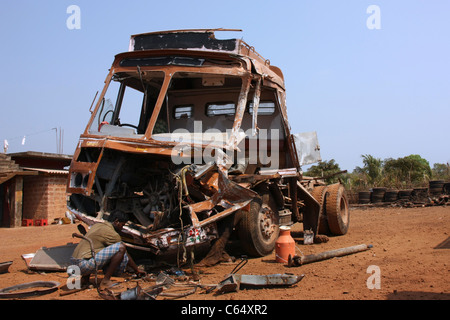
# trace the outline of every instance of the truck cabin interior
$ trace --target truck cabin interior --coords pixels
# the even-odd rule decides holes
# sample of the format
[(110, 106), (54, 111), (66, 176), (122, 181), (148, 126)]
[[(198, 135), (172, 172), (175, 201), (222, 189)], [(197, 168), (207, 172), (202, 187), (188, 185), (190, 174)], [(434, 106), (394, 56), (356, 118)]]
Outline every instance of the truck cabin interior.
[[(153, 113), (158, 112), (157, 103), (160, 94), (164, 95), (157, 119), (151, 133), (151, 138), (155, 140), (177, 142), (182, 138), (186, 142), (186, 132), (192, 141), (193, 133), (201, 133), (202, 144), (206, 144), (210, 141), (223, 146), (228, 141), (233, 124), (237, 121), (236, 112), (240, 95), (243, 89), (241, 76), (178, 71), (173, 74), (166, 92), (161, 92), (166, 74), (162, 71), (145, 71), (139, 70), (139, 72), (123, 72), (114, 74), (105, 95), (88, 131), (91, 134), (107, 135), (126, 138), (142, 139), (146, 134)], [(261, 135), (252, 135), (253, 113), (253, 100), (256, 84), (252, 81), (247, 97), (247, 101), (240, 127), (240, 131), (245, 139), (240, 139), (240, 143), (246, 143), (245, 151), (251, 144), (248, 140), (259, 138), (276, 139), (276, 146), (283, 151), (285, 138), (285, 133), (276, 90), (270, 87), (261, 86), (260, 100), (257, 115), (257, 126)], [(265, 145), (270, 149), (270, 142)]]

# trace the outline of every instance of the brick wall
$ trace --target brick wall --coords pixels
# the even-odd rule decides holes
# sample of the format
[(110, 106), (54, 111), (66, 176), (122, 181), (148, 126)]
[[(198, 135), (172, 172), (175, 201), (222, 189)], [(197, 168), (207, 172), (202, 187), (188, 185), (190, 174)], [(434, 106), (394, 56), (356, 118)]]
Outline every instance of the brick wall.
[(56, 218), (61, 218), (65, 216), (66, 209), (66, 191), (67, 175), (57, 174), (40, 174), (36, 176), (28, 176), (24, 178), (23, 189), (23, 219), (47, 219), (49, 224)]

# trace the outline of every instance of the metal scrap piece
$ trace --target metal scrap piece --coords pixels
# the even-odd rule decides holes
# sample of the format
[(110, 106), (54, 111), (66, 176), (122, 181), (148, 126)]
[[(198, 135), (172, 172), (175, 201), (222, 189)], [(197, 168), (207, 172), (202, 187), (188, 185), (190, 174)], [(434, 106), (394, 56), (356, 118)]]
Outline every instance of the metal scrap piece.
[[(218, 170), (217, 180), (218, 188), (217, 192), (209, 199), (202, 202), (195, 203), (188, 206), (192, 222), (194, 227), (198, 228), (219, 220), (248, 205), (253, 199), (258, 197), (258, 194), (250, 189), (244, 188), (236, 183), (228, 179), (225, 172), (221, 170)], [(196, 213), (203, 211), (210, 210), (217, 206), (225, 208), (225, 210), (203, 220), (199, 221)]]
[[(61, 283), (54, 281), (35, 281), (33, 282), (25, 283), (8, 287), (6, 288), (0, 289), (0, 298), (21, 298), (40, 295), (47, 294), (56, 291)], [(25, 290), (26, 289), (32, 289), (27, 291), (14, 292), (20, 290)], [(43, 289), (39, 289), (43, 287)]]
[(77, 244), (69, 243), (65, 245), (47, 248), (48, 247), (43, 247), (37, 250), (37, 251), (27, 266), (30, 270), (47, 271), (64, 271), (71, 265), (70, 258)]
[(217, 293), (225, 293), (239, 290), (242, 287), (249, 287), (253, 288), (266, 287), (280, 287), (291, 286), (299, 282), (304, 278), (304, 274), (296, 275), (286, 273), (284, 274), (256, 275), (250, 275), (230, 274), (227, 278), (220, 282), (217, 288)]
[(3, 273), (9, 272), (8, 271), (8, 270), (10, 266), (13, 262), (14, 261), (6, 261), (8, 262), (4, 262), (0, 263), (0, 274)]

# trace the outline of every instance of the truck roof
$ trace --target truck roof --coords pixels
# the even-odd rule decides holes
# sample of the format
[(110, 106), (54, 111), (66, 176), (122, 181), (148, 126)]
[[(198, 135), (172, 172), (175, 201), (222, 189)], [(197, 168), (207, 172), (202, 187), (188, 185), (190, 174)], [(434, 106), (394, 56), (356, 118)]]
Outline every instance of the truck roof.
[[(239, 29), (226, 29), (220, 28), (216, 29), (196, 29), (176, 30), (160, 31), (131, 35), (128, 52), (147, 51), (155, 51), (176, 50), (201, 52), (226, 54), (249, 58), (259, 74), (271, 74), (270, 79), (284, 88), (284, 78), (281, 70), (277, 67), (270, 65), (270, 61), (261, 55), (251, 46), (241, 39), (218, 39), (214, 36), (216, 31), (243, 31)], [(273, 79), (279, 77), (279, 79)]]

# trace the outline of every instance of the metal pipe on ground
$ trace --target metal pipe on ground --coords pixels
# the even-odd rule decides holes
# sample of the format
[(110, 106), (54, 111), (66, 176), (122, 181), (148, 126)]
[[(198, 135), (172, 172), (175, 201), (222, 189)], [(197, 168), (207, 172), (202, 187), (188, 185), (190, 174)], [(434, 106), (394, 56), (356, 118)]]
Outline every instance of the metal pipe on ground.
[(368, 250), (374, 246), (371, 245), (361, 244), (353, 246), (324, 252), (316, 254), (312, 254), (304, 256), (295, 256), (293, 257), (289, 256), (288, 261), (288, 267), (293, 267), (300, 266), (306, 264), (324, 260), (336, 257), (339, 257)]

